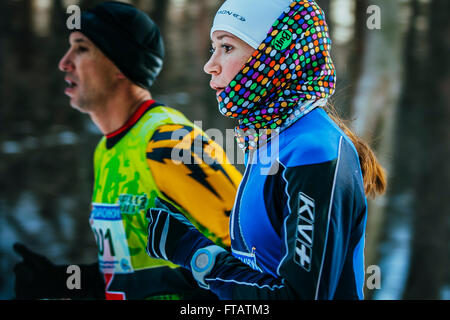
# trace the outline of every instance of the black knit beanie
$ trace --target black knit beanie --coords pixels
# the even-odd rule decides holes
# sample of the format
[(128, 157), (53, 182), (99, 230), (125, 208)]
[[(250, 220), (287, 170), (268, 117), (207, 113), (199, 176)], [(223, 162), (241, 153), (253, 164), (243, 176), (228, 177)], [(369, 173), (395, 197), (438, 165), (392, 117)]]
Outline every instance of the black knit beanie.
[(124, 75), (134, 83), (146, 89), (149, 89), (162, 69), (164, 54), (164, 47), (162, 38), (158, 26), (152, 21), (148, 15), (129, 4), (119, 2), (110, 1), (102, 3), (90, 10), (83, 12), (81, 16), (81, 29), (73, 31), (79, 31), (89, 38), (121, 71)]

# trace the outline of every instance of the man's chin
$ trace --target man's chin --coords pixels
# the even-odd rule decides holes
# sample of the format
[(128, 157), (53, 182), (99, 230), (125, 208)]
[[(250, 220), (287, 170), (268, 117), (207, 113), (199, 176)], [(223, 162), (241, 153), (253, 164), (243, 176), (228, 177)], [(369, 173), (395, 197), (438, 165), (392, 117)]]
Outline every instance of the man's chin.
[(72, 97), (70, 99), (70, 106), (74, 109), (80, 112), (85, 113), (87, 112), (86, 108), (77, 100)]
[(78, 104), (76, 101), (72, 98), (74, 97), (70, 97), (70, 106), (75, 109), (80, 110), (79, 102)]

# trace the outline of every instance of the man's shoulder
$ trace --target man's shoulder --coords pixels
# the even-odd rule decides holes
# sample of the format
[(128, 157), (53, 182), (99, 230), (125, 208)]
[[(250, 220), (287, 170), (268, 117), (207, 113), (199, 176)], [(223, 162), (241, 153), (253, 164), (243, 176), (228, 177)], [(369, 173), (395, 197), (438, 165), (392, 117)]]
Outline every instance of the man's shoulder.
[(150, 125), (151, 127), (156, 128), (163, 125), (171, 124), (175, 124), (192, 125), (191, 121), (180, 111), (172, 107), (159, 102), (156, 102), (152, 107), (144, 116), (143, 122), (148, 126)]
[(153, 114), (157, 114), (174, 115), (185, 117), (183, 113), (179, 110), (176, 108), (166, 104), (160, 101), (155, 101), (151, 108), (150, 107), (149, 113)]
[(174, 108), (159, 102), (155, 102), (149, 110), (148, 109), (135, 126), (132, 131), (133, 131), (132, 135), (135, 139), (139, 136), (147, 142), (148, 142), (153, 135), (162, 127), (173, 125), (192, 126), (194, 125), (179, 111)]

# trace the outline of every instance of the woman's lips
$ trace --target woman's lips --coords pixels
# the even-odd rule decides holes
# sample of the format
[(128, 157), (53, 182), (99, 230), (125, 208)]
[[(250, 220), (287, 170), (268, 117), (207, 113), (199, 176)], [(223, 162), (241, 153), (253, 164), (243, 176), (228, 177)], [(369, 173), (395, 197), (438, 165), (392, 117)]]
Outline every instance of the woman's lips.
[(225, 88), (223, 87), (219, 87), (221, 86), (215, 85), (211, 80), (210, 85), (210, 87), (214, 90), (216, 91), (216, 96), (218, 96), (223, 92)]

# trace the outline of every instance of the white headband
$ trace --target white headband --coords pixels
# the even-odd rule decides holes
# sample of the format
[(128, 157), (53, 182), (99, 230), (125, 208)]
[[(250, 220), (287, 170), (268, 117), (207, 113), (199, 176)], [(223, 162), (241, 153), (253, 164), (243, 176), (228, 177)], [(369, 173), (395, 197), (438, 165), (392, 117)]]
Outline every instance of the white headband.
[(220, 30), (229, 32), (247, 43), (254, 48), (257, 49), (263, 40), (265, 39), (270, 28), (276, 20), (290, 4), (294, 0), (226, 0), (216, 14), (210, 34), (211, 39), (214, 31)]

